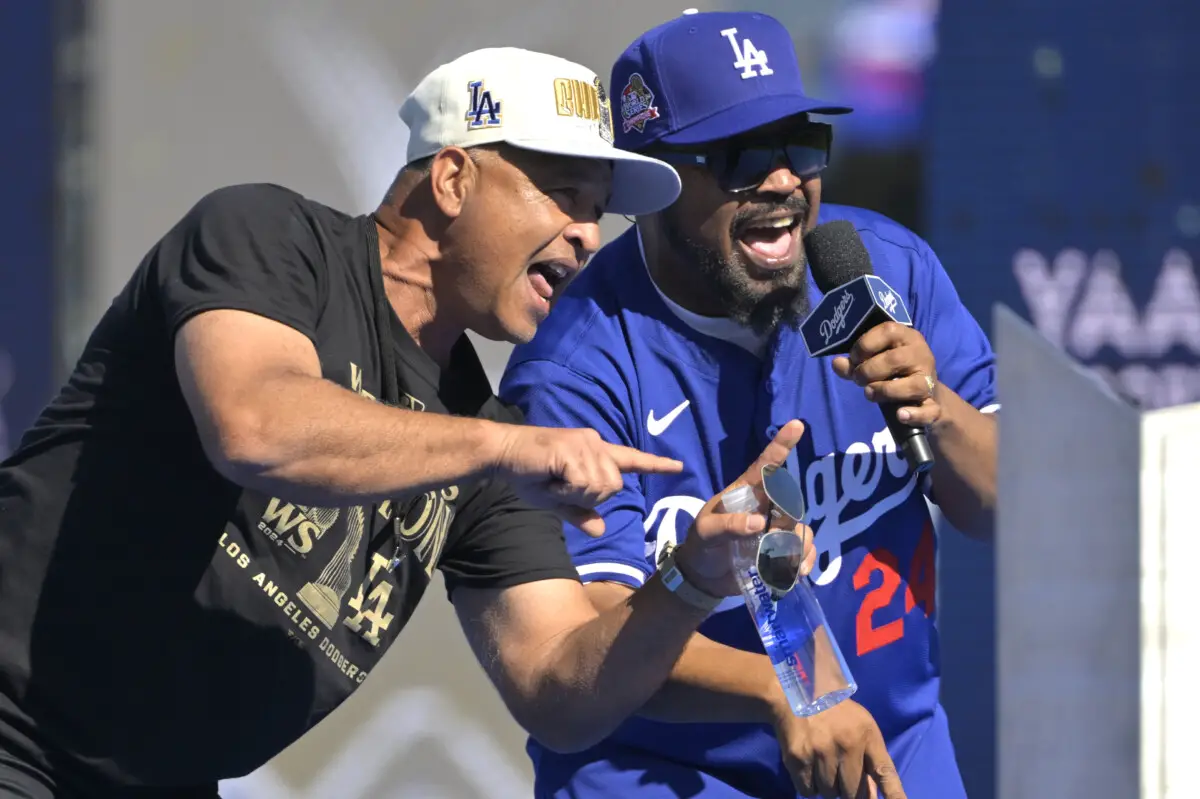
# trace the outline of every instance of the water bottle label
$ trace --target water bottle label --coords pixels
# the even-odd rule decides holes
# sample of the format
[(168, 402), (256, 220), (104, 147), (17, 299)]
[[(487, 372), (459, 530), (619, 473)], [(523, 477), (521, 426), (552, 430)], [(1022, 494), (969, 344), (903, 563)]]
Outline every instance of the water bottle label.
[[(748, 606), (762, 640), (766, 654), (777, 669), (782, 666), (794, 671), (796, 676), (805, 684), (810, 681), (801, 659), (799, 641), (793, 640), (798, 632), (803, 639), (809, 638), (809, 630), (799, 630), (789, 634), (779, 616), (779, 604), (788, 600), (787, 595), (777, 602), (772, 598), (770, 590), (759, 576), (756, 568), (749, 568), (745, 574), (749, 579), (745, 593)], [(792, 619), (793, 624), (798, 620)]]

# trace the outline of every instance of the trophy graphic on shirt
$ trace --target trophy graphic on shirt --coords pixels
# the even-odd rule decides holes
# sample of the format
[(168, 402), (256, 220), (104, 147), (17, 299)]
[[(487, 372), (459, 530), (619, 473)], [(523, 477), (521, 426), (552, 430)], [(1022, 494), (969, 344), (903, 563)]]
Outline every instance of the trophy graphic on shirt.
[(342, 601), (349, 589), (351, 581), (351, 567), (362, 540), (365, 525), (364, 510), (360, 507), (347, 508), (346, 525), (346, 535), (341, 545), (315, 581), (307, 583), (297, 592), (297, 596), (326, 627), (333, 627), (339, 618)]

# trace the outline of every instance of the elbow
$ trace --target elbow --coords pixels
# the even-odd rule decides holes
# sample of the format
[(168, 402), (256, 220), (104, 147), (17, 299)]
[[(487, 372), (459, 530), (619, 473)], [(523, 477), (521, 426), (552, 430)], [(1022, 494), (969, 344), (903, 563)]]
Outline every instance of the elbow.
[(577, 754), (591, 749), (609, 737), (636, 708), (631, 702), (633, 698), (624, 686), (613, 686), (603, 663), (597, 662), (597, 645), (587, 637), (572, 634), (588, 627), (589, 622), (597, 618), (597, 611), (584, 597), (581, 604), (569, 610), (573, 617), (562, 619), (567, 628), (545, 644), (523, 649), (521, 655), (507, 660), (507, 668), (492, 671), (492, 675), (513, 718), (535, 740), (550, 751), (564, 755)]
[(539, 722), (522, 725), (531, 736), (547, 749), (557, 754), (566, 755), (582, 753), (600, 743), (612, 732), (594, 718), (587, 717), (573, 718), (571, 713), (549, 713)]
[(205, 453), (215, 469), (225, 478), (244, 487), (253, 487), (257, 479), (271, 468), (277, 458), (270, 445), (265, 416), (253, 409), (241, 408), (214, 420), (208, 432), (202, 438)]
[(980, 541), (989, 542), (994, 541), (997, 510), (997, 496), (995, 482), (993, 479), (985, 490), (981, 491), (978, 505), (970, 516), (967, 533), (970, 537)]
[(613, 703), (600, 701), (593, 690), (581, 690), (581, 686), (550, 680), (538, 682), (533, 690), (520, 691), (516, 696), (511, 692), (505, 697), (507, 706), (514, 719), (528, 734), (546, 748), (558, 754), (576, 754), (594, 747), (614, 732), (622, 719), (612, 718)]
[(990, 542), (994, 541), (995, 535), (995, 513), (991, 509), (978, 514), (976, 518), (970, 526), (968, 530), (964, 531), (970, 537), (977, 540), (985, 542)]
[(943, 511), (948, 522), (956, 529), (969, 538), (986, 543), (993, 542), (995, 533), (995, 511), (993, 507), (986, 506), (974, 509), (971, 513), (951, 513)]

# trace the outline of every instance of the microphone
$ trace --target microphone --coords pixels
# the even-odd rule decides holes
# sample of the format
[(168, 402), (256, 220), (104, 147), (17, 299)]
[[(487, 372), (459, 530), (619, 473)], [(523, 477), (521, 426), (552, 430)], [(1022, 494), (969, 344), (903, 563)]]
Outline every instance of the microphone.
[[(802, 241), (814, 281), (824, 297), (801, 325), (801, 334), (810, 357), (847, 354), (866, 331), (888, 320), (912, 327), (912, 319), (900, 295), (882, 279), (874, 274), (869, 254), (853, 224), (845, 220), (835, 220), (815, 227)], [(900, 422), (896, 416), (899, 406), (893, 403), (880, 403), (880, 408), (894, 440), (911, 468), (918, 473), (927, 471), (934, 465), (935, 459), (924, 429)]]

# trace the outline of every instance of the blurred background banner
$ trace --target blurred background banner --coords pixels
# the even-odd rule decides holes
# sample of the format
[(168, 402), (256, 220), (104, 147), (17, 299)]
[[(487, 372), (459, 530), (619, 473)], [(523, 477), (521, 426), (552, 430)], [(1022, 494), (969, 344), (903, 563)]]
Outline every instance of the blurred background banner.
[[(968, 309), (988, 329), (994, 304), (1003, 303), (1028, 318), (1043, 336), (1104, 375), (1126, 396), (1148, 409), (1200, 401), (1200, 295), (1194, 265), (1200, 257), (1200, 108), (1195, 89), (1200, 82), (1200, 5), (1192, 0), (1151, 0), (1140, 4), (1058, 0), (1052, 3), (1021, 0), (1005, 3), (946, 2), (939, 17), (937, 58), (930, 73), (926, 155), (927, 237), (949, 271)], [(939, 623), (943, 638), (943, 695), (964, 777), (972, 799), (995, 796), (995, 550), (953, 535), (941, 537)]]
[(54, 33), (52, 3), (0, 3), (0, 458), (6, 457), (23, 430), (34, 420), (49, 396), (52, 384), (52, 352), (54, 332), (53, 188), (56, 150), (53, 104)]
[(932, 203), (928, 235), (953, 272), (961, 294), (980, 320), (988, 320), (991, 303), (1002, 302), (1025, 314), (1044, 336), (1079, 360), (1098, 369), (1145, 409), (1200, 401), (1200, 294), (1193, 264), (1200, 255), (1200, 149), (1195, 145), (1200, 113), (1194, 90), (1200, 80), (1200, 4), (1187, 0), (1151, 0), (1141, 4), (1027, 0), (998, 6), (961, 3), (947, 5), (941, 17), (941, 58), (934, 72), (934, 101), (929, 120), (928, 195)]

